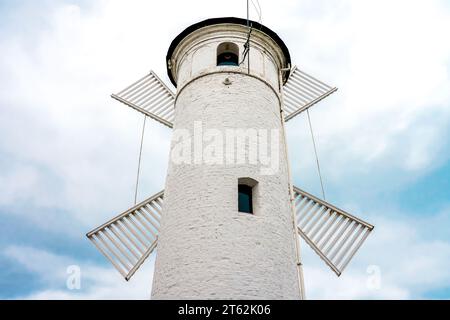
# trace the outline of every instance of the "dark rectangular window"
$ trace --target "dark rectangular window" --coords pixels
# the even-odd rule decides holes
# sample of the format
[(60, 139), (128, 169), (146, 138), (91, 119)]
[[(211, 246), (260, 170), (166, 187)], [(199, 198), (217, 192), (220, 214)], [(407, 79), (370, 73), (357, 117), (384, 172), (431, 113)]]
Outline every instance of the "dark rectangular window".
[(239, 184), (238, 187), (238, 202), (239, 212), (249, 213), (253, 214), (253, 201), (252, 196), (253, 188), (249, 186), (241, 184)]

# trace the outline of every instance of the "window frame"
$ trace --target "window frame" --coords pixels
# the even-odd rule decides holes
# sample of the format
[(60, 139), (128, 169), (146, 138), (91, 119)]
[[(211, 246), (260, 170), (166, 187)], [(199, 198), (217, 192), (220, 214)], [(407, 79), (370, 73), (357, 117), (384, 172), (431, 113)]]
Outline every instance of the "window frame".
[[(237, 44), (232, 42), (222, 42), (217, 46), (216, 55), (216, 66), (220, 66), (218, 67), (225, 66), (231, 66), (236, 67), (234, 66), (239, 66), (239, 48)], [(234, 55), (235, 61), (231, 64), (219, 64), (219, 57), (227, 53)]]

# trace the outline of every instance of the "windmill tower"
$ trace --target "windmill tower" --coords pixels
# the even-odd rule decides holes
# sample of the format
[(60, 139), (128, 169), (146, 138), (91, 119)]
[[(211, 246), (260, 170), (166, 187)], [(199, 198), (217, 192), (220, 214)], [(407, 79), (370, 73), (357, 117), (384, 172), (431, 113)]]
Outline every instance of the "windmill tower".
[(372, 230), (372, 225), (294, 186), (290, 172), (284, 124), (337, 90), (291, 65), (289, 50), (275, 32), (257, 22), (236, 18), (218, 18), (206, 20), (190, 26), (174, 39), (167, 54), (167, 69), (170, 80), (177, 89), (176, 95), (152, 72), (112, 97), (174, 130), (165, 189), (90, 232), (86, 235), (128, 281), (158, 245), (152, 295), (156, 299), (304, 299), (304, 291), (299, 235), (321, 258), (339, 276)]

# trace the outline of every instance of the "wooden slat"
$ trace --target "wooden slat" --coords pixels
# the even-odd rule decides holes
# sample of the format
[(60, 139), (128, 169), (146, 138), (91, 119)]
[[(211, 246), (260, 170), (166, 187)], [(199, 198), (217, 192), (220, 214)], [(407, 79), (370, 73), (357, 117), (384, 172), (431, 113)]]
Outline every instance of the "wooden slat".
[(337, 91), (337, 88), (330, 86), (302, 71), (298, 67), (293, 67), (289, 79), (283, 88), (283, 95), (285, 103), (284, 110), (286, 122), (290, 120), (307, 109), (324, 99), (333, 93)]
[(107, 258), (126, 280), (129, 280), (140, 266), (153, 251), (157, 245), (157, 240), (159, 229), (160, 215), (154, 214), (150, 208), (162, 208), (163, 204), (163, 190), (153, 196), (110, 220), (106, 223), (88, 233), (87, 236), (94, 244), (103, 255)]
[(175, 95), (159, 78), (152, 70), (150, 73), (118, 93), (110, 95), (112, 98), (138, 111), (171, 128), (173, 127), (174, 113), (175, 108), (174, 105)]
[(374, 228), (372, 225), (294, 186), (294, 191), (296, 199), (302, 198), (295, 203), (297, 216), (304, 222), (298, 224), (298, 233), (306, 242), (333, 271), (339, 276), (370, 233)]

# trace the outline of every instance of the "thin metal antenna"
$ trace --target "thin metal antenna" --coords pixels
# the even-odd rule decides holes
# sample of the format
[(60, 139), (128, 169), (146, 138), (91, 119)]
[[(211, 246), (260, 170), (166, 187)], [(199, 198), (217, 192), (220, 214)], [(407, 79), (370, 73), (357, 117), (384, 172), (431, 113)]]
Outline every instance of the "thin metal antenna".
[(135, 192), (134, 203), (136, 206), (137, 202), (137, 198), (139, 182), (140, 174), (140, 170), (142, 154), (143, 145), (145, 128), (146, 124), (146, 120), (147, 116), (145, 115), (144, 114), (144, 118), (143, 125), (141, 139), (140, 147), (138, 164), (137, 173), (136, 183)]
[(251, 31), (249, 17), (249, 0), (247, 0), (247, 27), (249, 28), (249, 32), (247, 42), (247, 46), (248, 64), (248, 74), (250, 74), (250, 37)]
[(247, 0), (247, 27), (249, 27), (249, 0)]
[(316, 145), (313, 130), (310, 117), (309, 110), (308, 108), (307, 110), (307, 114), (309, 125), (310, 130), (313, 144), (316, 161), (317, 168), (321, 186), (323, 198), (323, 200), (326, 200), (323, 182), (321, 172), (319, 160)]
[[(259, 17), (258, 20), (259, 24), (261, 24), (261, 8), (258, 0), (257, 0), (258, 6), (258, 8), (255, 4), (253, 0), (251, 0), (247, 0), (247, 25), (248, 29), (249, 29), (246, 43), (244, 45), (244, 49), (243, 58), (241, 64), (244, 62), (246, 57), (247, 57), (248, 70), (248, 74), (250, 74), (250, 39), (253, 27), (252, 23), (250, 23), (249, 15), (250, 7), (250, 1), (252, 2), (252, 4), (257, 12)], [(259, 27), (262, 28), (262, 25)]]

